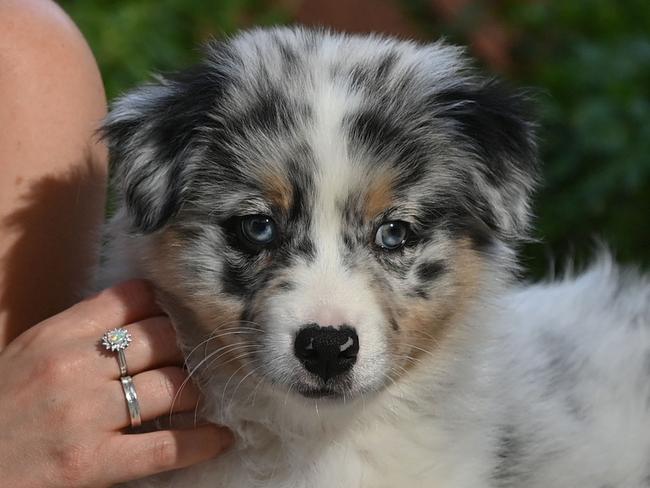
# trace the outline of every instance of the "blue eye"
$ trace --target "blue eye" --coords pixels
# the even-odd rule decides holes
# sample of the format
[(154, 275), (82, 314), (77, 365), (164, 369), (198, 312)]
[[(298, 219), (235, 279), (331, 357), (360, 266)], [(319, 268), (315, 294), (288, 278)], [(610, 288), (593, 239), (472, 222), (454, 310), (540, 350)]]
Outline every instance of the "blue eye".
[(408, 223), (401, 221), (388, 221), (378, 227), (375, 237), (375, 244), (383, 249), (394, 250), (403, 246), (408, 235), (409, 227)]
[(249, 242), (255, 245), (262, 246), (270, 244), (277, 239), (277, 231), (275, 223), (271, 218), (261, 215), (244, 216), (241, 220), (241, 233)]

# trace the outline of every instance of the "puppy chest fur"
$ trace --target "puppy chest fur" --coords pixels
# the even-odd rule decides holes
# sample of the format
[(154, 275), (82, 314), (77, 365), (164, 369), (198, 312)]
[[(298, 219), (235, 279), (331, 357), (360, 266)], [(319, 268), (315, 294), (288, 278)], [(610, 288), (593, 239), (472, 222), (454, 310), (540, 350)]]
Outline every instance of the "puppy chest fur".
[[(483, 79), (469, 68), (460, 50), (440, 43), (425, 46), (379, 37), (360, 37), (297, 29), (254, 30), (207, 46), (205, 60), (191, 70), (137, 89), (116, 102), (104, 128), (116, 174), (119, 210), (108, 227), (107, 261), (102, 273), (104, 284), (133, 275), (150, 278), (176, 327), (192, 376), (204, 391), (203, 417), (232, 427), (239, 437), (237, 447), (222, 459), (147, 482), (154, 486), (383, 487), (648, 486), (650, 437), (632, 427), (648, 421), (649, 289), (647, 278), (624, 275), (606, 261), (581, 279), (524, 289), (512, 284), (516, 245), (527, 236), (530, 194), (536, 182), (535, 140), (525, 97), (497, 82)], [(616, 374), (607, 367), (621, 361)], [(613, 468), (604, 460), (618, 458)]]

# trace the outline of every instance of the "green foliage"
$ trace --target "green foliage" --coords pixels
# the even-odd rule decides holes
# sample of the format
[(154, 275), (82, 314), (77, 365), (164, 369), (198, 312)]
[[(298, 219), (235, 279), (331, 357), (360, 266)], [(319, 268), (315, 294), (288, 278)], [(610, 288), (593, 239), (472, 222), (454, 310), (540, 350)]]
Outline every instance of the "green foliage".
[(545, 183), (538, 197), (538, 229), (545, 246), (532, 246), (527, 250), (538, 271), (543, 269), (548, 251), (557, 256), (565, 256), (572, 251), (580, 262), (594, 248), (594, 235), (609, 244), (620, 260), (650, 264), (650, 40), (647, 35), (650, 24), (650, 3), (644, 0), (635, 1), (585, 0), (566, 2), (520, 2), (512, 0), (503, 9), (504, 19), (520, 33), (515, 53), (517, 70), (513, 75), (524, 83), (542, 88), (545, 92), (539, 98), (541, 121), (541, 143)]
[(198, 45), (211, 37), (223, 37), (243, 27), (287, 22), (287, 17), (283, 10), (274, 6), (271, 0), (100, 0), (60, 0), (60, 4), (77, 23), (88, 40), (100, 66), (109, 99), (145, 80), (149, 79), (152, 72), (163, 72), (176, 70), (192, 63), (199, 55)]

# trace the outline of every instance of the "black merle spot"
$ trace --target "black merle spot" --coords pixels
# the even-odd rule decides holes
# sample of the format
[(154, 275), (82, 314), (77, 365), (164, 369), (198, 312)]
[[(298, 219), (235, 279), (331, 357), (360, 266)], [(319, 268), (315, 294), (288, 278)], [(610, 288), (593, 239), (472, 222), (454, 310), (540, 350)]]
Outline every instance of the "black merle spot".
[(350, 153), (354, 154), (364, 151), (373, 156), (378, 161), (384, 162), (389, 161), (400, 167), (400, 177), (395, 188), (408, 186), (421, 177), (424, 168), (428, 163), (429, 153), (428, 149), (415, 134), (393, 117), (385, 113), (385, 108), (373, 107), (368, 107), (345, 118), (344, 123), (348, 129)]
[(452, 225), (452, 228), (456, 228), (460, 232), (463, 237), (468, 237), (474, 250), (481, 252), (486, 251), (495, 244), (495, 232), (486, 225), (482, 220), (468, 218), (461, 221), (457, 222)]
[(459, 86), (436, 94), (431, 101), (432, 108), (439, 111), (439, 116), (453, 121), (459, 134), (469, 140), (480, 153), (486, 178), (494, 185), (498, 186), (512, 178), (512, 165), (516, 164), (518, 169), (527, 173), (534, 178), (537, 171), (536, 151), (532, 126), (530, 122), (531, 111), (529, 99), (523, 94), (509, 89), (502, 83), (489, 82), (479, 85)]
[(286, 43), (276, 38), (275, 40), (279, 50), (283, 65), (283, 69), (289, 73), (294, 73), (298, 68), (299, 62), (299, 58), (297, 52), (290, 46)]
[(380, 81), (384, 81), (392, 70), (397, 61), (398, 57), (395, 53), (389, 53), (382, 58), (377, 68), (377, 79)]
[(389, 322), (393, 331), (399, 331), (400, 329), (399, 325), (395, 318), (391, 316), (389, 319)]
[(353, 88), (358, 89), (367, 88), (371, 79), (371, 70), (370, 66), (360, 64), (354, 67), (350, 72), (350, 83)]
[(260, 90), (255, 98), (254, 104), (246, 111), (241, 120), (234, 123), (241, 123), (245, 132), (251, 129), (260, 129), (269, 132), (290, 131), (296, 126), (297, 120), (296, 115), (290, 102), (279, 90), (268, 87), (266, 89)]
[(395, 122), (385, 117), (378, 110), (368, 109), (357, 113), (350, 121), (350, 135), (352, 140), (362, 145), (376, 153), (380, 154), (398, 147), (405, 140), (405, 133)]
[[(457, 239), (468, 238), (476, 251), (486, 251), (494, 244), (494, 240), (498, 235), (492, 210), (485, 204), (476, 204), (472, 207), (475, 213), (471, 213), (467, 208), (459, 203), (451, 203), (452, 198), (448, 198), (451, 204), (445, 204), (443, 198), (441, 202), (423, 203), (418, 219), (421, 223), (421, 228), (418, 233), (421, 240), (426, 241), (437, 231), (443, 231), (447, 232)], [(471, 201), (478, 202), (477, 197), (470, 197)]]
[(405, 254), (403, 249), (391, 252), (386, 252), (382, 250), (376, 250), (375, 255), (377, 260), (383, 267), (387, 271), (396, 277), (403, 280), (407, 278), (410, 269), (415, 258), (412, 253)]
[(295, 252), (295, 255), (302, 257), (307, 260), (313, 260), (316, 255), (316, 250), (313, 241), (308, 236), (304, 236), (298, 240), (293, 244), (292, 248)]
[(250, 295), (251, 287), (252, 284), (250, 279), (247, 279), (247, 275), (248, 267), (244, 264), (235, 264), (226, 260), (222, 271), (221, 280), (224, 293), (240, 298), (244, 298)]
[(398, 57), (395, 53), (390, 53), (385, 55), (378, 60), (372, 63), (360, 64), (355, 65), (349, 72), (349, 78), (350, 84), (353, 89), (366, 91), (373, 94), (375, 97), (379, 95), (378, 91), (382, 89), (385, 82), (397, 61)]
[(437, 278), (442, 274), (446, 272), (446, 268), (445, 264), (441, 261), (430, 261), (422, 264), (418, 267), (416, 271), (416, 275), (420, 281), (429, 282)]
[(516, 430), (514, 426), (508, 425), (501, 428), (501, 434), (498, 440), (497, 463), (494, 469), (492, 477), (499, 487), (515, 487), (524, 486), (522, 477), (522, 470), (520, 466), (526, 455), (526, 440)]
[(294, 161), (290, 161), (287, 165), (287, 172), (292, 188), (292, 203), (289, 212), (289, 219), (293, 221), (302, 221), (307, 226), (310, 221), (310, 211), (311, 197), (314, 191), (314, 184), (312, 175), (303, 169), (300, 164)]
[(233, 250), (229, 250), (225, 255), (226, 258), (221, 273), (222, 292), (244, 300), (253, 300), (257, 293), (271, 286), (287, 292), (295, 289), (295, 282), (281, 278), (277, 283), (273, 281), (281, 270), (286, 266), (290, 259), (285, 259), (289, 254), (279, 249), (277, 253), (267, 252), (263, 257), (257, 257)]
[(342, 235), (342, 240), (346, 250), (351, 253), (354, 249), (355, 243), (353, 238), (348, 232), (344, 232)]

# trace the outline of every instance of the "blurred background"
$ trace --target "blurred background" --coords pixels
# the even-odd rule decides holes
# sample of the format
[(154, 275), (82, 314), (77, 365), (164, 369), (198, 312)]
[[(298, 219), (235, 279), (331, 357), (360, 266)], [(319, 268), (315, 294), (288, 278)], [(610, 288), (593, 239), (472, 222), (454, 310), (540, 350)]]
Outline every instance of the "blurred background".
[(444, 36), (452, 43), (467, 45), (481, 68), (537, 91), (544, 183), (536, 198), (536, 237), (540, 242), (525, 246), (522, 255), (532, 278), (562, 271), (570, 257), (580, 268), (598, 249), (597, 241), (606, 242), (621, 262), (650, 265), (650, 2), (646, 0), (190, 0), (63, 0), (59, 1), (84, 32), (98, 60), (104, 79), (109, 99), (150, 77), (150, 73), (170, 71), (189, 65), (197, 58), (197, 45), (209, 37), (221, 37), (249, 26), (296, 23), (327, 26), (351, 32), (379, 32), (426, 41)]

